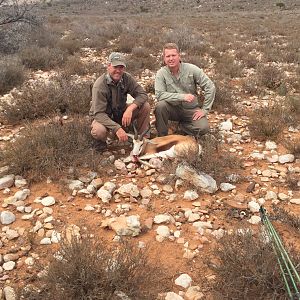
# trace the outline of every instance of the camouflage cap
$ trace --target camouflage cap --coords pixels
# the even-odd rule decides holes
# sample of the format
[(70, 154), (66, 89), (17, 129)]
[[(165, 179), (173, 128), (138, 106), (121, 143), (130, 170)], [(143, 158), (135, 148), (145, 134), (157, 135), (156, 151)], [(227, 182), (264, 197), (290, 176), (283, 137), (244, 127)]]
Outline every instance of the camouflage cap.
[(108, 60), (108, 64), (109, 62), (112, 66), (116, 67), (114, 66), (122, 66), (126, 67), (125, 59), (124, 55), (118, 52), (113, 52), (109, 55)]

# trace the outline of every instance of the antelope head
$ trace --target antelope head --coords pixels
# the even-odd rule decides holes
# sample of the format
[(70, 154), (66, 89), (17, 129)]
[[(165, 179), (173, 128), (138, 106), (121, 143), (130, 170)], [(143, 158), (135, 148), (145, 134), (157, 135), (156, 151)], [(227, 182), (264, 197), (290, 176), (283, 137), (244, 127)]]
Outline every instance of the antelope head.
[(133, 122), (134, 135), (130, 134), (127, 135), (131, 138), (132, 138), (133, 142), (133, 148), (132, 153), (133, 161), (138, 161), (138, 157), (141, 153), (143, 149), (145, 142), (150, 141), (144, 137), (149, 131), (150, 129), (150, 124), (149, 126), (146, 130), (139, 135), (138, 134), (135, 124)]

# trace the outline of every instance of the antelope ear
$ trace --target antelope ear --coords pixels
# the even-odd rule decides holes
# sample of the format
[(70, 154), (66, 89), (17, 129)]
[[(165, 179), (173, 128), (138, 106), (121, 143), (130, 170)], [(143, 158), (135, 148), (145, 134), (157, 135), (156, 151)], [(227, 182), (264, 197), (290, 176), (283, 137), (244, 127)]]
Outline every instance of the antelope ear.
[(127, 136), (133, 140), (135, 140), (134, 137), (134, 135), (129, 133), (127, 133)]

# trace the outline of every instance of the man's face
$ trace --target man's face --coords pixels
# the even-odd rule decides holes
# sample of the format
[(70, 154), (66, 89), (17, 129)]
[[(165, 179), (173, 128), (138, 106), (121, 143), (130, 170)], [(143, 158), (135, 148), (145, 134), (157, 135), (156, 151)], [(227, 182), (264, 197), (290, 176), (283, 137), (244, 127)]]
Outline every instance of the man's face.
[(170, 68), (175, 68), (179, 66), (180, 62), (180, 56), (176, 49), (165, 49), (164, 52), (164, 61), (166, 65)]
[(121, 65), (113, 67), (112, 64), (109, 64), (107, 68), (109, 74), (113, 81), (117, 82), (121, 79), (124, 72), (125, 71), (125, 67)]

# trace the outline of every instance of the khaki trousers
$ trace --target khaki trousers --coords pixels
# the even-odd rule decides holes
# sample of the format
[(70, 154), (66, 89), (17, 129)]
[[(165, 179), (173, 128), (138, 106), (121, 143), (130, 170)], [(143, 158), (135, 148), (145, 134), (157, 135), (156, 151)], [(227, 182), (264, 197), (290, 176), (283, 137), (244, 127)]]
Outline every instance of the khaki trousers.
[[(146, 102), (139, 108), (133, 111), (132, 121), (136, 120), (137, 122), (137, 129), (139, 134), (143, 132), (147, 129), (148, 129), (150, 121), (150, 106), (148, 102)], [(91, 135), (97, 140), (106, 141), (106, 139), (108, 135), (108, 130), (105, 126), (98, 122), (94, 120), (93, 121), (91, 125)]]
[(159, 136), (164, 136), (168, 135), (168, 120), (174, 121), (178, 121), (181, 129), (187, 134), (197, 137), (209, 132), (209, 126), (207, 118), (205, 116), (198, 120), (193, 120), (192, 117), (196, 110), (199, 110), (199, 108), (189, 109), (183, 108), (182, 105), (172, 105), (165, 101), (159, 101), (156, 106), (154, 112), (156, 119), (156, 128)]

